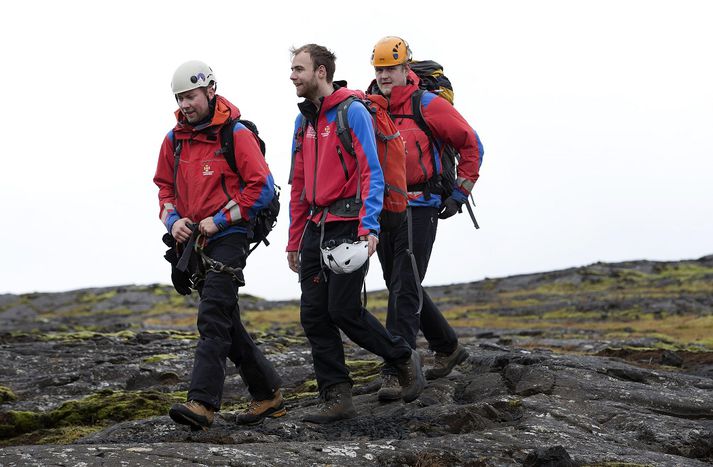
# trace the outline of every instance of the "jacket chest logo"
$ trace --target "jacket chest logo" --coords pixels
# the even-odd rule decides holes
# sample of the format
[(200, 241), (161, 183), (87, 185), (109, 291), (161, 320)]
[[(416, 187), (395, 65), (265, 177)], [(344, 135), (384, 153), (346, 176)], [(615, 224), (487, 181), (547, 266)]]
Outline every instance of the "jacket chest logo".
[(213, 175), (214, 172), (211, 168), (209, 163), (204, 163), (202, 167), (203, 170), (202, 175), (205, 176), (209, 176)]
[(324, 138), (329, 137), (330, 133), (331, 133), (331, 129), (330, 125), (326, 125), (324, 128), (323, 132), (319, 135)]
[(312, 139), (316, 139), (316, 134), (314, 128), (311, 126), (310, 126), (306, 129), (305, 136), (307, 138)]

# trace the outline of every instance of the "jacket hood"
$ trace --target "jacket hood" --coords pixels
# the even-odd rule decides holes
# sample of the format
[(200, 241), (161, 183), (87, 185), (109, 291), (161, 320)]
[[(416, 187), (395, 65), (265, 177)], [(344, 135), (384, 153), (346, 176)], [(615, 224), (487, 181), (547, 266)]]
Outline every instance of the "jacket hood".
[[(240, 112), (237, 106), (233, 104), (225, 98), (219, 95), (216, 95), (215, 100), (215, 106), (211, 120), (209, 124), (204, 126), (204, 128), (213, 127), (220, 127), (226, 122), (231, 119), (236, 119), (240, 118)], [(178, 108), (175, 112), (177, 123), (175, 130), (178, 131), (196, 131), (195, 127), (188, 123), (185, 117)]]

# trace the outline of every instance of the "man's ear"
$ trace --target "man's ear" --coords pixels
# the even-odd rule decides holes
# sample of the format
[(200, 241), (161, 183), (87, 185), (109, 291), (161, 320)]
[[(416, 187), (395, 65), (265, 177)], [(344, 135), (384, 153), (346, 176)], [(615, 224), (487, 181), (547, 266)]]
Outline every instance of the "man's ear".
[(324, 65), (320, 65), (317, 70), (318, 76), (319, 78), (326, 79), (326, 68)]
[(216, 93), (215, 87), (214, 86), (210, 86), (206, 88), (206, 94), (208, 98), (209, 101), (213, 99)]

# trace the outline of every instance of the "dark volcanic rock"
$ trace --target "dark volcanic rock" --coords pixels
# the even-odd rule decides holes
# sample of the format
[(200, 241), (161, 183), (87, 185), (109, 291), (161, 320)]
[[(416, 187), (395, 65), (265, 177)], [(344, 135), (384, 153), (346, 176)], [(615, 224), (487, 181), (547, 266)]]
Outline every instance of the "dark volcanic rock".
[[(645, 465), (704, 466), (713, 463), (713, 371), (713, 355), (705, 348), (661, 349), (659, 336), (621, 334), (604, 340), (596, 329), (504, 327), (491, 329), (460, 327), (457, 331), (471, 356), (448, 376), (431, 382), (415, 402), (382, 403), (377, 400), (379, 359), (345, 340), (345, 352), (356, 383), (353, 391), (358, 417), (324, 426), (302, 422), (302, 417), (317, 405), (310, 350), (298, 327), (273, 325), (253, 336), (283, 376), (288, 415), (251, 427), (236, 425), (236, 416), (250, 397), (235, 368), (228, 364), (223, 408), (209, 432), (193, 432), (172, 422), (164, 413), (172, 401), (185, 399), (195, 346), (195, 297), (181, 298), (162, 286), (127, 286), (50, 294), (0, 297), (0, 393), (0, 465), (109, 465), (170, 466), (187, 464), (257, 466), (280, 465), (494, 466)], [(550, 313), (570, 320), (568, 313), (580, 313), (597, 324), (621, 311), (634, 323), (638, 313), (713, 313), (713, 300), (696, 287), (663, 298), (659, 292), (639, 301), (621, 291), (622, 299), (598, 293), (606, 285), (618, 290), (664, 280), (658, 272), (680, 266), (684, 279), (661, 287), (678, 287), (696, 265), (713, 267), (713, 256), (678, 265), (650, 262), (606, 264), (431, 289), (433, 298), (468, 318), (464, 307), (496, 303), (528, 287), (529, 296), (491, 308), (494, 316), (514, 316), (515, 323)], [(241, 302), (243, 311), (267, 311), (297, 306), (295, 302), (272, 303), (246, 296)], [(547, 304), (541, 301), (549, 289), (555, 290)], [(579, 294), (562, 292), (593, 285)], [(58, 445), (66, 435), (74, 444)], [(424, 352), (426, 366), (434, 359)]]

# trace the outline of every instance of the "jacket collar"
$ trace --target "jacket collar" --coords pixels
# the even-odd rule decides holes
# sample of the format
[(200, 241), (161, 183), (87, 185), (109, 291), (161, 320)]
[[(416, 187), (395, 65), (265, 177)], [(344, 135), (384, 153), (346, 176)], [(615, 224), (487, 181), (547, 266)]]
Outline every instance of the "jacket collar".
[(402, 108), (411, 97), (413, 93), (419, 89), (420, 78), (411, 70), (409, 70), (406, 86), (395, 86), (392, 88), (391, 95), (389, 98), (390, 106), (392, 108)]
[(328, 96), (320, 98), (320, 106), (318, 107), (310, 100), (306, 99), (298, 104), (299, 109), (304, 118), (314, 126), (320, 113), (324, 113), (336, 106), (350, 96), (357, 94), (353, 91), (334, 82), (335, 91)]
[(179, 109), (175, 111), (177, 122), (175, 130), (182, 132), (197, 132), (214, 127), (220, 127), (228, 121), (240, 118), (240, 112), (238, 108), (222, 96), (216, 95), (215, 100), (215, 104), (213, 114), (209, 122), (195, 127), (189, 123), (187, 121)]

